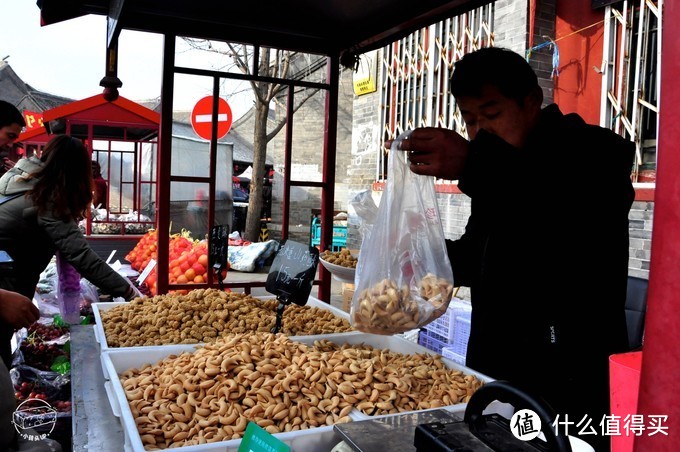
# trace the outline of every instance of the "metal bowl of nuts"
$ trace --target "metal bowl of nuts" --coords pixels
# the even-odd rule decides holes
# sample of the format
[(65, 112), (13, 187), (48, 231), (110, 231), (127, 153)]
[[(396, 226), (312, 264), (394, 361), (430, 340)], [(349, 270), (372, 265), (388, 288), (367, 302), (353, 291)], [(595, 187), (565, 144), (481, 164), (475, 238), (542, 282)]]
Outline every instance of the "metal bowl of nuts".
[(355, 270), (357, 259), (349, 250), (345, 249), (335, 252), (325, 251), (319, 255), (321, 264), (331, 273), (334, 279), (346, 283), (354, 284), (355, 280)]

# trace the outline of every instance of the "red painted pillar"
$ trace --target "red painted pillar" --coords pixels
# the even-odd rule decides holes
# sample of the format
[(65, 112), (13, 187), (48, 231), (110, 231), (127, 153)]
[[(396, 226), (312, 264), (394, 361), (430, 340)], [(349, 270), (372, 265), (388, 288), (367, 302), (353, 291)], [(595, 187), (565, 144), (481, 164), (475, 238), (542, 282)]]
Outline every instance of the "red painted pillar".
[[(638, 413), (643, 415), (647, 429), (642, 436), (636, 438), (634, 451), (677, 451), (680, 443), (680, 211), (680, 126), (680, 91), (677, 80), (680, 73), (680, 34), (675, 26), (680, 20), (680, 3), (672, 1), (664, 1), (662, 57), (662, 71), (657, 171), (647, 316), (638, 409)], [(661, 434), (650, 435), (649, 424), (650, 416), (665, 415), (669, 418), (664, 422), (668, 436)]]

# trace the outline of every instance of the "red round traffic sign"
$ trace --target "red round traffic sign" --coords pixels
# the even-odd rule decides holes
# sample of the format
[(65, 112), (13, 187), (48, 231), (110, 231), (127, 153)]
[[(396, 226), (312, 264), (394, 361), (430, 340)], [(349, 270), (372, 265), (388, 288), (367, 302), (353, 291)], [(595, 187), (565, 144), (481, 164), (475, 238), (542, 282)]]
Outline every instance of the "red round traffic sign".
[[(206, 140), (210, 140), (212, 135), (213, 96), (208, 96), (199, 100), (195, 105), (192, 111), (191, 118), (191, 123), (195, 133)], [(228, 132), (232, 123), (232, 114), (231, 109), (226, 100), (222, 98), (218, 98), (218, 114), (217, 139), (223, 138)]]

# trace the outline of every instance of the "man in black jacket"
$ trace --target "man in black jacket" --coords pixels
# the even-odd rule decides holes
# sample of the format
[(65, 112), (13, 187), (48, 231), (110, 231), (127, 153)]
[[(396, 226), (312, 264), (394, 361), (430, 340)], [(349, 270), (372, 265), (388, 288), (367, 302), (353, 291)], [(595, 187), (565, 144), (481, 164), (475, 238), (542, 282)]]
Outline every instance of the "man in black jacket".
[(598, 446), (598, 451), (607, 448), (608, 438), (602, 436), (601, 420), (609, 412), (608, 356), (626, 350), (625, 304), (628, 254), (628, 213), (634, 197), (630, 174), (635, 146), (609, 130), (587, 124), (576, 114), (563, 115), (555, 104), (541, 109), (543, 97), (534, 72), (521, 56), (506, 49), (488, 48), (467, 55), (456, 64), (450, 85), (464, 119), (470, 141), (449, 130), (436, 128), (416, 129), (401, 149), (409, 152), (412, 172), (459, 181), (459, 188), (471, 198), (471, 214), (462, 238), (447, 243), (456, 286), (470, 286), (473, 310), (466, 365), (492, 377), (516, 383), (543, 397), (563, 420), (566, 414), (573, 423), (568, 433), (586, 432), (584, 439)]

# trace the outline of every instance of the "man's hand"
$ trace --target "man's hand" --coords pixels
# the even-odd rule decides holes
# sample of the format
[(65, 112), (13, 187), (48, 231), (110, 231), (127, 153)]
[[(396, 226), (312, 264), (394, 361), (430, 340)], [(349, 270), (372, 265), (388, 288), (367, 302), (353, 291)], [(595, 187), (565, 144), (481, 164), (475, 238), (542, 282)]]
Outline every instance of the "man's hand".
[[(444, 179), (457, 180), (461, 175), (469, 150), (469, 142), (457, 133), (448, 129), (428, 127), (415, 129), (406, 140), (402, 141), (401, 150), (408, 151), (411, 171), (417, 174), (433, 176)], [(392, 142), (385, 142), (386, 147), (391, 147)]]
[(30, 299), (18, 293), (0, 289), (0, 318), (6, 323), (17, 329), (30, 326), (39, 319), (40, 315), (38, 308), (34, 305)]

